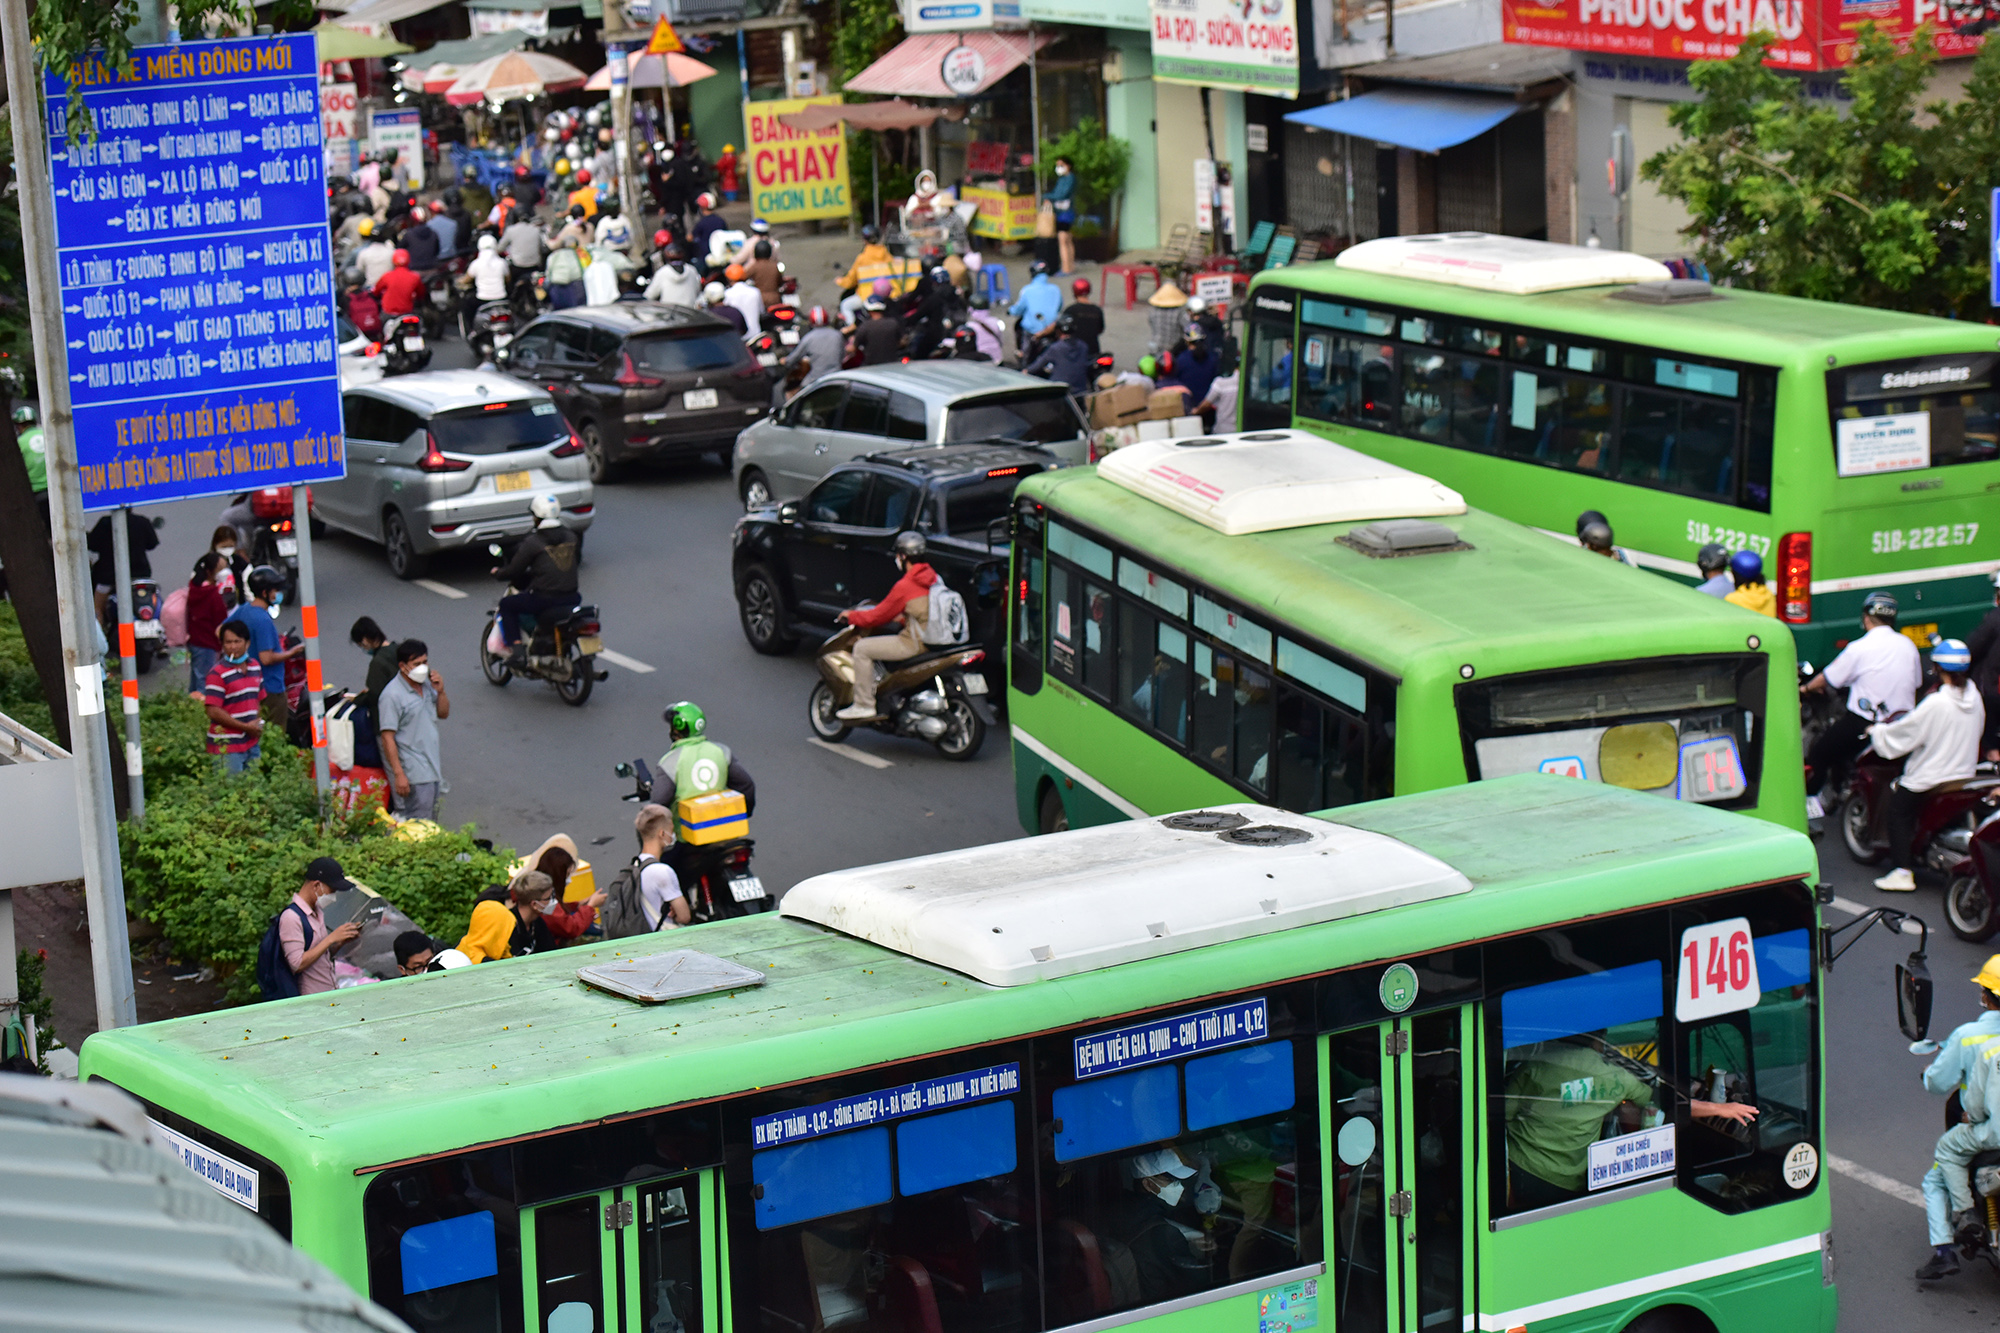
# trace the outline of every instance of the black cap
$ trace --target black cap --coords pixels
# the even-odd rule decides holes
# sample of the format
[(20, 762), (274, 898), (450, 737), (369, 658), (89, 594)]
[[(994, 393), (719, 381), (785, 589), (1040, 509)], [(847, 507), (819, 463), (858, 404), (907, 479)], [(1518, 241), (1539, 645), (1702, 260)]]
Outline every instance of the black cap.
[(304, 881), (318, 881), (334, 891), (344, 891), (353, 887), (344, 874), (343, 868), (337, 860), (331, 857), (315, 858), (306, 868), (303, 877)]

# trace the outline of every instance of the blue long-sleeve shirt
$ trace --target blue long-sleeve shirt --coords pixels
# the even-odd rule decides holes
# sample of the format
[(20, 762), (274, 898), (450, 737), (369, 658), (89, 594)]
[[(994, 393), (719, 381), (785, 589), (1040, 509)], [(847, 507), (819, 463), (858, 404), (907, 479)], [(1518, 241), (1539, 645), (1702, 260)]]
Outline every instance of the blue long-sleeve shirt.
[(1921, 1076), (1924, 1088), (1935, 1095), (1946, 1096), (1960, 1088), (1982, 1049), (2000, 1036), (2000, 1011), (1984, 1010), (1977, 1018), (1955, 1029), (1941, 1044), (1939, 1052)]
[(1054, 184), (1045, 197), (1054, 204), (1059, 213), (1072, 209), (1076, 185), (1076, 180), (1073, 174), (1057, 175)]
[(1009, 314), (1018, 319), (1029, 334), (1039, 334), (1059, 316), (1062, 303), (1061, 292), (1045, 273), (1035, 275), (1022, 289), (1014, 304), (1009, 309)]

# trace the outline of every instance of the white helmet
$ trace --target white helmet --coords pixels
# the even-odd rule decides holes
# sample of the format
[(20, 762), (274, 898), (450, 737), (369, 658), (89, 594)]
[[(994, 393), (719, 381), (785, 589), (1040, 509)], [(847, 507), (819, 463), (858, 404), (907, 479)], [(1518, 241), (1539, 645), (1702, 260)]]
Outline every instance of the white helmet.
[(546, 493), (533, 497), (530, 503), (530, 513), (537, 521), (537, 528), (554, 528), (562, 526), (560, 521), (561, 503), (555, 494)]
[(1186, 303), (1186, 310), (1190, 315), (1200, 313), (1206, 309), (1206, 303), (1204, 299), (1197, 296), (1190, 296)]
[(449, 970), (473, 965), (469, 957), (458, 949), (453, 948), (444, 950), (436, 955), (427, 970)]
[(703, 288), (702, 295), (703, 300), (709, 304), (715, 304), (721, 302), (724, 297), (724, 289), (721, 283), (711, 281)]
[(482, 234), (478, 240), (478, 249), (482, 252), (494, 251), (497, 247), (497, 239), (490, 234)]

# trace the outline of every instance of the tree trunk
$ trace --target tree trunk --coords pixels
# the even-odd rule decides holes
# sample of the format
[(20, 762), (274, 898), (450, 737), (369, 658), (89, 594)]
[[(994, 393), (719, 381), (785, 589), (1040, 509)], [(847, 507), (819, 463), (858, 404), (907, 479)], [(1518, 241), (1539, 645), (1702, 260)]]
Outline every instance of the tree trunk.
[[(18, 447), (0, 448), (0, 564), (5, 566), (9, 599), (13, 602), (28, 652), (43, 688), (60, 745), (70, 747), (70, 716), (64, 680), (62, 643), (50, 533), (37, 502)], [(0, 380), (0, 419), (11, 429), (13, 399), (10, 386)]]

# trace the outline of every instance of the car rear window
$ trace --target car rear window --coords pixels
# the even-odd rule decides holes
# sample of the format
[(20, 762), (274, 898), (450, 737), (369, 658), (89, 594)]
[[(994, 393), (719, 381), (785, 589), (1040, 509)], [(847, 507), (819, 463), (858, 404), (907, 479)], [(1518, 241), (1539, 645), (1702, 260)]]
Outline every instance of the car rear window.
[(549, 402), (509, 402), (433, 418), (429, 426), (442, 452), (478, 456), (540, 447), (567, 439), (568, 430), (555, 405)]
[(948, 443), (1001, 438), (1032, 443), (1050, 443), (1074, 439), (1083, 429), (1066, 390), (1054, 386), (1049, 390), (1033, 390), (982, 398), (952, 406), (948, 412), (945, 438)]
[(652, 337), (631, 340), (626, 346), (641, 369), (667, 373), (688, 373), (731, 368), (746, 359), (748, 354), (740, 338), (729, 332), (714, 332), (675, 337)]
[(982, 537), (993, 520), (1009, 517), (1014, 489), (1021, 480), (1044, 469), (1041, 465), (1030, 464), (991, 470), (987, 475), (953, 483), (944, 490), (945, 527), (949, 535), (973, 538)]

